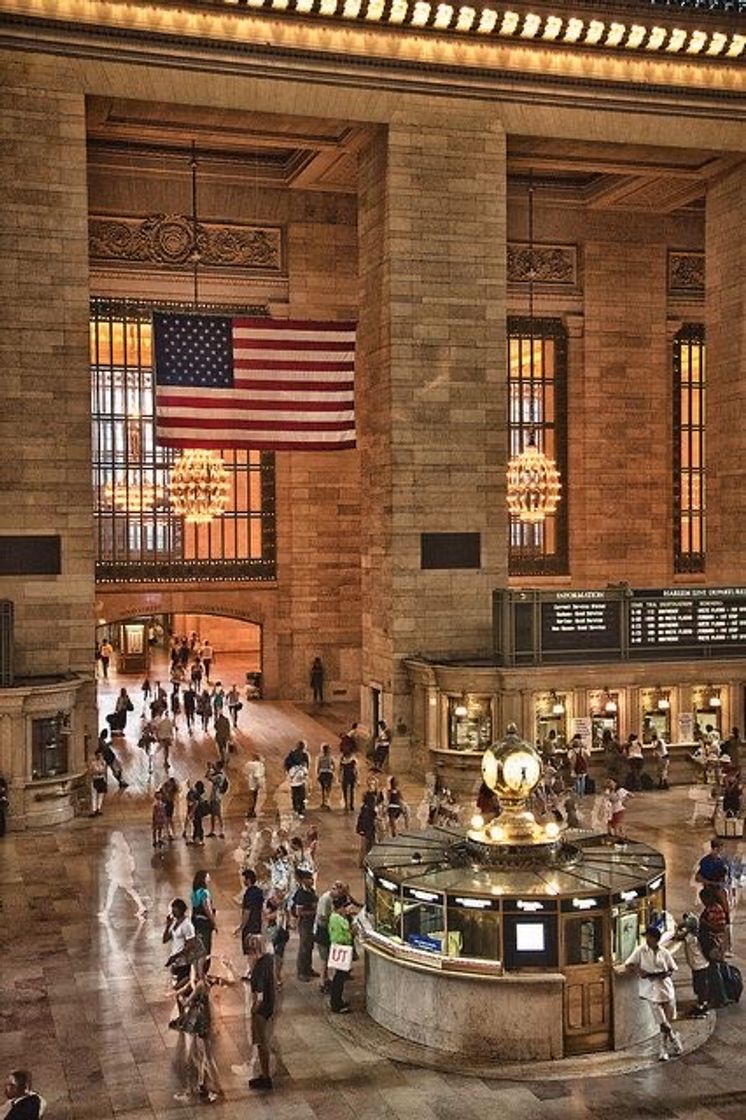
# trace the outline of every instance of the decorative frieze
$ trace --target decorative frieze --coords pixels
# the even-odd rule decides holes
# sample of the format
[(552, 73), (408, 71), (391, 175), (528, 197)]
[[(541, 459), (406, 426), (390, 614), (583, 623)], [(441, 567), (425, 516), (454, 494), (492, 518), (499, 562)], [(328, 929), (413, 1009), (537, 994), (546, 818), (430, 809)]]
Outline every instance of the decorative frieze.
[(534, 244), (532, 248), (528, 242), (508, 242), (508, 283), (526, 284), (530, 282), (555, 286), (570, 287), (577, 287), (577, 249), (576, 245)]
[(89, 221), (89, 250), (91, 260), (123, 263), (143, 263), (173, 268), (192, 268), (197, 253), (200, 267), (233, 269), (279, 275), (284, 273), (284, 260), (282, 228), (278, 226), (219, 223), (197, 223), (196, 230), (189, 216), (177, 214), (159, 214), (144, 218), (115, 218), (92, 216)]
[(668, 291), (670, 295), (691, 295), (704, 296), (705, 288), (705, 253), (700, 251), (681, 251), (669, 250), (668, 257)]

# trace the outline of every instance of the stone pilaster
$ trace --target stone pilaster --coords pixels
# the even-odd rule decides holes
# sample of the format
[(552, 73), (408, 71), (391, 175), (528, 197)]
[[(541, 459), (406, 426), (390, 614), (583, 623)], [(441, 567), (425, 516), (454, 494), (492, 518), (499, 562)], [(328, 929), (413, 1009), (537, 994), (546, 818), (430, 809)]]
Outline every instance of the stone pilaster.
[[(384, 690), (384, 713), (397, 723), (407, 723), (401, 658), (411, 653), (453, 655), (488, 650), (491, 642), (491, 590), (506, 583), (505, 434), (505, 152), (502, 127), (486, 113), (451, 114), (430, 104), (422, 115), (404, 109), (362, 154), (360, 173), (359, 249), (361, 282), (358, 374), (363, 493), (362, 541), (363, 681), (380, 680)], [(481, 534), (480, 570), (420, 570), (420, 534), (424, 532), (468, 532)]]
[[(0, 414), (0, 533), (19, 535), (58, 535), (61, 539), (61, 575), (8, 576), (0, 579), (0, 596), (15, 601), (15, 673), (22, 678), (79, 673), (93, 682), (94, 592), (90, 433), (90, 380), (88, 350), (88, 294), (85, 105), (83, 95), (36, 88), (24, 81), (20, 66), (0, 90), (0, 126), (3, 136), (3, 198), (0, 207), (0, 275), (3, 328), (0, 332), (0, 360), (3, 373), (3, 399)], [(78, 694), (73, 724), (75, 745), (68, 769), (81, 768), (84, 738), (96, 733), (92, 683)]]
[(743, 583), (746, 552), (746, 463), (743, 452), (743, 418), (746, 407), (746, 170), (741, 166), (709, 189), (706, 202), (706, 318), (707, 404), (708, 410), (706, 454), (707, 484), (706, 498), (707, 520), (706, 567), (708, 583)]
[[(582, 343), (584, 361), (570, 368), (569, 416), (570, 512), (570, 561), (574, 584), (581, 586), (604, 585), (613, 578), (626, 579), (638, 587), (670, 584), (672, 573), (672, 450), (671, 446), (672, 384), (670, 352), (666, 334), (665, 245), (592, 240), (585, 245), (585, 329)], [(578, 356), (579, 347), (574, 341), (571, 352)]]

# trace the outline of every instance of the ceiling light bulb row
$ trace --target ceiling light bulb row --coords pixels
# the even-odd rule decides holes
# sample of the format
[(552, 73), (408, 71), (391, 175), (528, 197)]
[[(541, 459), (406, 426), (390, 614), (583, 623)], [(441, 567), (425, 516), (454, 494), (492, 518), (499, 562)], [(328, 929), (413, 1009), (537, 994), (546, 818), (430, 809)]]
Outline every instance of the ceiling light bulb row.
[(504, 9), (484, 8), (480, 11), (466, 5), (459, 6), (425, 0), (377, 0), (223, 0), (233, 7), (242, 2), (254, 10), (263, 8), (281, 12), (292, 11), (304, 15), (332, 17), (423, 29), (516, 38), (525, 41), (536, 40), (571, 45), (653, 52), (682, 53), (698, 57), (736, 59), (746, 51), (746, 35), (740, 33), (633, 23), (629, 25), (618, 21), (556, 14), (548, 15)]

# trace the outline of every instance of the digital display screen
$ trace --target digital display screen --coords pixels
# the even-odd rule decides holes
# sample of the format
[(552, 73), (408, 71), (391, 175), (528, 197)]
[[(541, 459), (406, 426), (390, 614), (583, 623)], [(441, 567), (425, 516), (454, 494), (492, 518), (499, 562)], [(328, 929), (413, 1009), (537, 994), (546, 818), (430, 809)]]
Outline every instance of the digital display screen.
[(631, 656), (654, 653), (675, 653), (679, 650), (687, 654), (709, 648), (715, 653), (720, 650), (742, 650), (746, 645), (746, 588), (703, 588), (681, 589), (673, 588), (653, 591), (637, 591), (629, 606), (629, 647)]
[(542, 655), (579, 652), (611, 651), (619, 656), (621, 652), (622, 606), (619, 598), (608, 598), (603, 591), (570, 591), (560, 593), (555, 599), (541, 602), (541, 633)]
[(545, 949), (545, 931), (544, 924), (539, 922), (530, 923), (526, 922), (518, 922), (515, 926), (516, 953), (543, 953)]

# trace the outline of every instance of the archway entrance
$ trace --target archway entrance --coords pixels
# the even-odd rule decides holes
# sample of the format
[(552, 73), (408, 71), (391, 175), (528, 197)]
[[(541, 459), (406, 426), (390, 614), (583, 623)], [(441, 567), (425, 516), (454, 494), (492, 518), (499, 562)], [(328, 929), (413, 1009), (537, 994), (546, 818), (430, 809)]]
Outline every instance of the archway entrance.
[(108, 642), (112, 650), (107, 667), (99, 657), (100, 704), (106, 681), (117, 681), (128, 688), (138, 690), (145, 675), (164, 681), (170, 680), (170, 656), (172, 641), (177, 638), (187, 640), (191, 662), (207, 647), (212, 651), (210, 673), (212, 682), (220, 681), (228, 688), (234, 684), (242, 690), (247, 686), (255, 686), (261, 693), (262, 679), (262, 628), (259, 624), (219, 615), (191, 613), (145, 615), (108, 622), (99, 626), (96, 634), (98, 650)]

